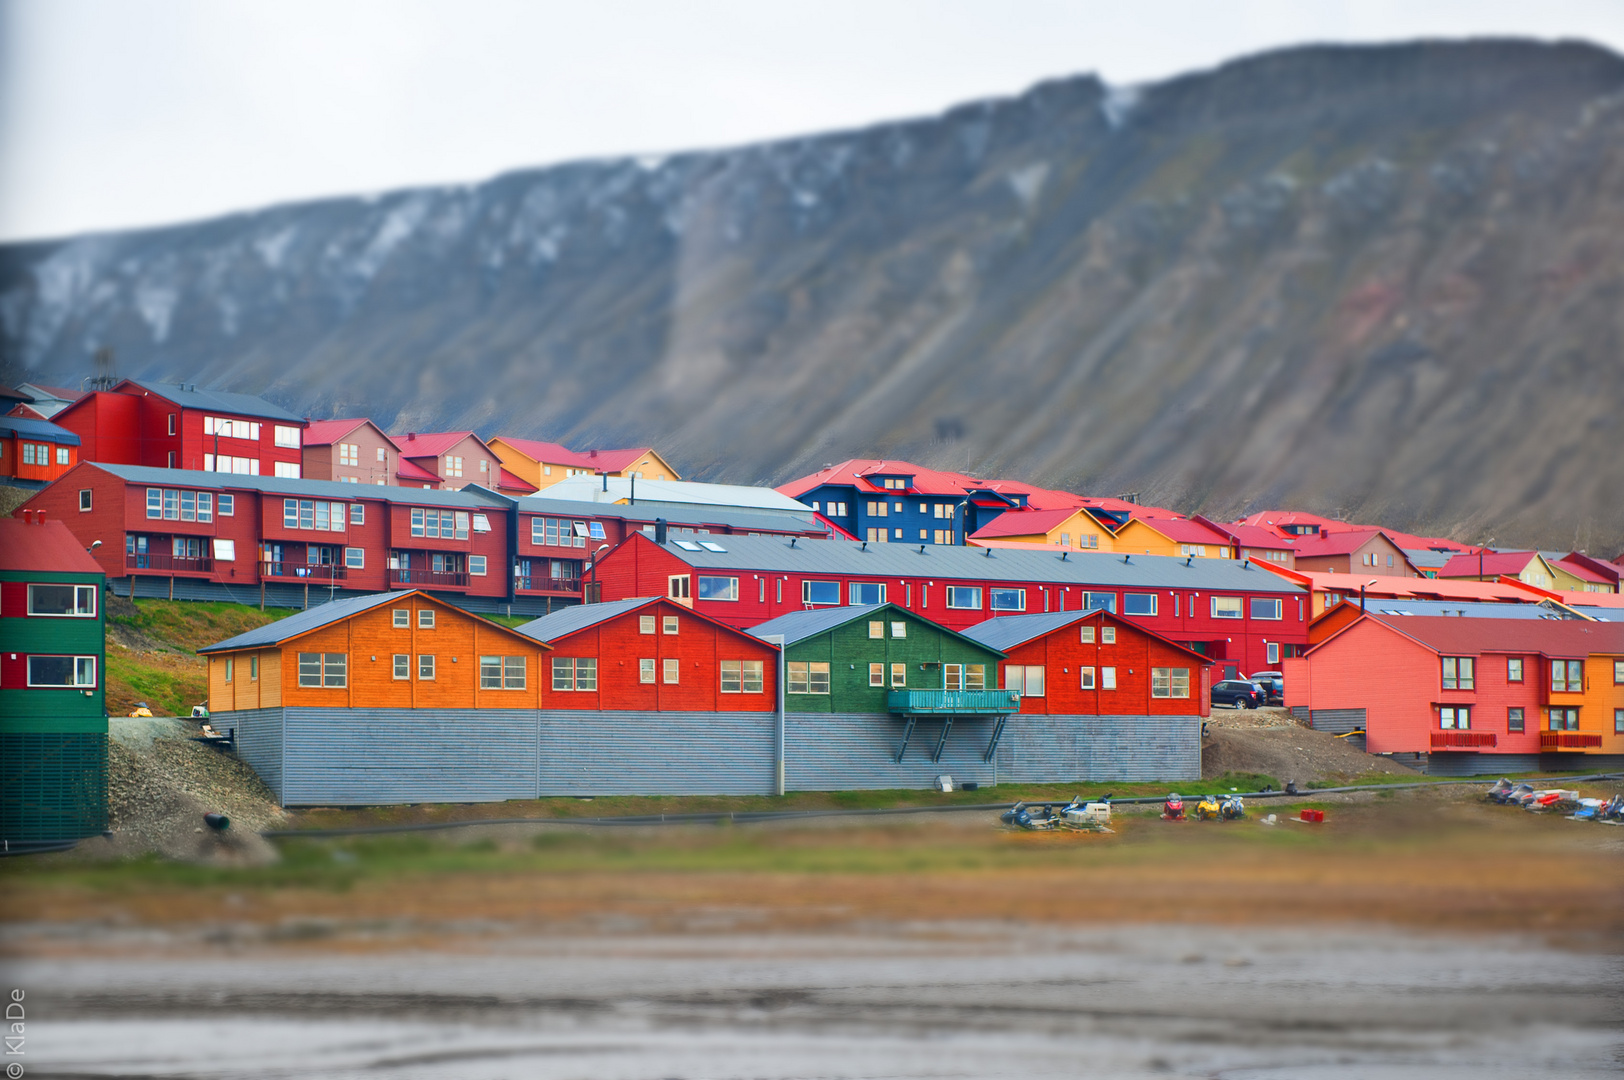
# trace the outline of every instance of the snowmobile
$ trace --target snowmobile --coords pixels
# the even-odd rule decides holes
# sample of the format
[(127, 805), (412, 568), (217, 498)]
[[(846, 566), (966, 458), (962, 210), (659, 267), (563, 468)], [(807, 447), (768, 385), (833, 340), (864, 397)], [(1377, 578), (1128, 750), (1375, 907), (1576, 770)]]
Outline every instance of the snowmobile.
[(1080, 797), (1075, 797), (1059, 814), (1061, 823), (1071, 828), (1098, 829), (1108, 826), (1111, 816), (1111, 793), (1107, 793), (1101, 799), (1084, 803)]
[(1024, 802), (1019, 802), (1001, 815), (1001, 819), (1005, 824), (1029, 831), (1044, 831), (1054, 829), (1059, 820), (1048, 803), (1039, 808), (1028, 807)]
[(1187, 821), (1183, 801), (1180, 795), (1176, 793), (1170, 793), (1165, 802), (1161, 816), (1163, 820), (1176, 821)]

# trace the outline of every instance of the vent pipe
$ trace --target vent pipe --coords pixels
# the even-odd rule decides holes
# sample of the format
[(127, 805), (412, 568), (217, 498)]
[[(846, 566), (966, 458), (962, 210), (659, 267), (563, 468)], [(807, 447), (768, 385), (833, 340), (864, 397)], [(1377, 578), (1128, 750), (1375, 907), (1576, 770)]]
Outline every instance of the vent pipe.
[(668, 524), (666, 520), (662, 518), (655, 518), (655, 542), (660, 545), (665, 545), (668, 540)]

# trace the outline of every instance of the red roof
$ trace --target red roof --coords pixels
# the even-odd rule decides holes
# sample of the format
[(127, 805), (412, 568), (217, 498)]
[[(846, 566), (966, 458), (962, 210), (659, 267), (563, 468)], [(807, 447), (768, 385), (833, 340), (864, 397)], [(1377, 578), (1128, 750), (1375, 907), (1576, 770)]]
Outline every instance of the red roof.
[(973, 540), (1046, 533), (1081, 513), (1080, 506), (1056, 509), (1019, 509), (1006, 511), (972, 535)]
[(1362, 527), (1328, 532), (1324, 535), (1305, 535), (1297, 542), (1295, 549), (1298, 559), (1351, 554), (1383, 531), (1375, 528)]
[(37, 515), (30, 513), (28, 518), (0, 518), (0, 571), (103, 574), (102, 568), (87, 552), (85, 548), (61, 521), (47, 518), (43, 523), (37, 523)]
[(1476, 552), (1474, 547), (1445, 538), (1421, 536), (1397, 531), (1384, 526), (1380, 529), (1390, 540), (1402, 549), (1411, 550), (1436, 550), (1466, 552)]
[(1473, 655), (1488, 652), (1532, 653), (1569, 658), (1600, 654), (1624, 654), (1624, 623), (1594, 622), (1579, 620), (1519, 620), (1484, 618), (1453, 618), (1419, 619), (1368, 613), (1365, 617), (1384, 624), (1441, 654), (1450, 655)]
[(1196, 520), (1228, 536), (1240, 546), (1253, 549), (1297, 551), (1298, 543), (1296, 538), (1285, 536), (1270, 528), (1240, 523), (1226, 525), (1218, 522), (1211, 522), (1198, 516)]
[(613, 473), (627, 469), (645, 454), (652, 452), (652, 447), (605, 449), (590, 449), (586, 451), (573, 451), (557, 443), (500, 436), (504, 442), (526, 456), (543, 463)]
[(406, 436), (391, 436), (392, 441), (401, 449), (402, 456), (413, 458), (439, 456), (466, 438), (472, 437), (484, 444), (473, 431), (411, 433)]
[(1268, 510), (1252, 514), (1240, 520), (1237, 524), (1279, 528), (1289, 525), (1312, 525), (1316, 527), (1345, 527), (1347, 524), (1306, 512), (1282, 510)]
[(417, 465), (407, 458), (403, 457), (400, 462), (397, 472), (397, 478), (415, 483), (431, 482), (438, 485), (442, 480), (437, 474), (424, 469)]
[[(1518, 581), (1490, 581), (1450, 580), (1388, 575), (1376, 575), (1379, 584), (1366, 588), (1369, 597), (1413, 597), (1419, 599), (1532, 602), (1550, 595)], [(1361, 584), (1371, 579), (1357, 572), (1337, 573), (1287, 568), (1276, 563), (1254, 558), (1253, 565), (1305, 586), (1315, 593), (1330, 592), (1357, 596)]]
[(352, 432), (361, 425), (372, 423), (366, 418), (343, 418), (318, 421), (312, 421), (305, 430), (303, 437), (303, 445), (312, 446), (331, 445)]
[(867, 479), (872, 476), (889, 476), (904, 475), (913, 477), (913, 486), (908, 489), (913, 494), (963, 496), (969, 488), (986, 488), (986, 483), (959, 473), (927, 469), (905, 461), (866, 459), (850, 459), (779, 486), (776, 490), (794, 499), (824, 484), (850, 485), (865, 493), (897, 493)]
[(1576, 562), (1571, 562), (1566, 558), (1553, 561), (1553, 566), (1559, 567), (1565, 572), (1584, 581), (1600, 584), (1613, 585), (1616, 580)]
[(526, 494), (534, 493), (538, 489), (504, 468), (499, 470), (497, 489), (504, 490), (519, 491)]
[(1154, 529), (1175, 543), (1228, 546), (1229, 538), (1206, 526), (1192, 520), (1180, 518), (1148, 517), (1138, 518), (1144, 524)]
[(1462, 554), (1452, 557), (1439, 572), (1439, 578), (1490, 576), (1506, 575), (1515, 577), (1520, 574), (1537, 555), (1536, 551), (1510, 551), (1506, 552), (1486, 551), (1481, 556), (1476, 553)]

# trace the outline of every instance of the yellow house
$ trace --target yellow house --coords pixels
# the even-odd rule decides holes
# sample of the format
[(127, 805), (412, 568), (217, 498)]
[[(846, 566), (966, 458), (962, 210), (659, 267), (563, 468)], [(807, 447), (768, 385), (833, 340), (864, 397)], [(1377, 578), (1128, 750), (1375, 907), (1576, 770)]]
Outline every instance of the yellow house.
[(1438, 573), (1439, 578), (1463, 580), (1494, 581), (1502, 577), (1514, 578), (1536, 588), (1549, 591), (1566, 590), (1583, 590), (1585, 583), (1575, 575), (1563, 570), (1558, 570), (1537, 551), (1485, 551), (1481, 554), (1467, 553), (1455, 555)]
[(487, 441), (488, 445), (499, 458), (504, 469), (539, 490), (572, 476), (605, 474), (612, 477), (635, 477), (656, 480), (681, 480), (680, 475), (651, 448), (599, 449), (577, 452), (554, 443), (498, 436)]
[(1235, 556), (1228, 537), (1196, 522), (1184, 519), (1134, 517), (1123, 525), (1115, 535), (1112, 549), (1117, 553), (1227, 559)]
[(989, 540), (1045, 544), (1074, 550), (1109, 552), (1114, 551), (1112, 533), (1084, 508), (1061, 508), (1057, 509), (1023, 509), (1006, 511), (967, 538), (972, 541)]

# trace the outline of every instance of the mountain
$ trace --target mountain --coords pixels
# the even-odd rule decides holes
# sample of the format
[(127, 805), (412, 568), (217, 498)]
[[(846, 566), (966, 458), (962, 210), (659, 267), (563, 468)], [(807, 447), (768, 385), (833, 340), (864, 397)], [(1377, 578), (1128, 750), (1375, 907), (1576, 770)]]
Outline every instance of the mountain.
[(1221, 516), (1282, 504), (1461, 537), (1617, 552), (1624, 540), (1624, 58), (1590, 45), (1492, 40), (1292, 49), (1129, 90), (1086, 76), (1044, 83), (1013, 99), (976, 102), (934, 117), (723, 151), (575, 163), (502, 176), (485, 183), (280, 206), (201, 223), (0, 248), (0, 378), (76, 384), (97, 345), (115, 349), (119, 373), (254, 391), (315, 417), (366, 413), (391, 430), (466, 428), (576, 443), (657, 445), (691, 479), (775, 483), (848, 456), (888, 457), (1106, 494), (1138, 490), (1145, 500)]

